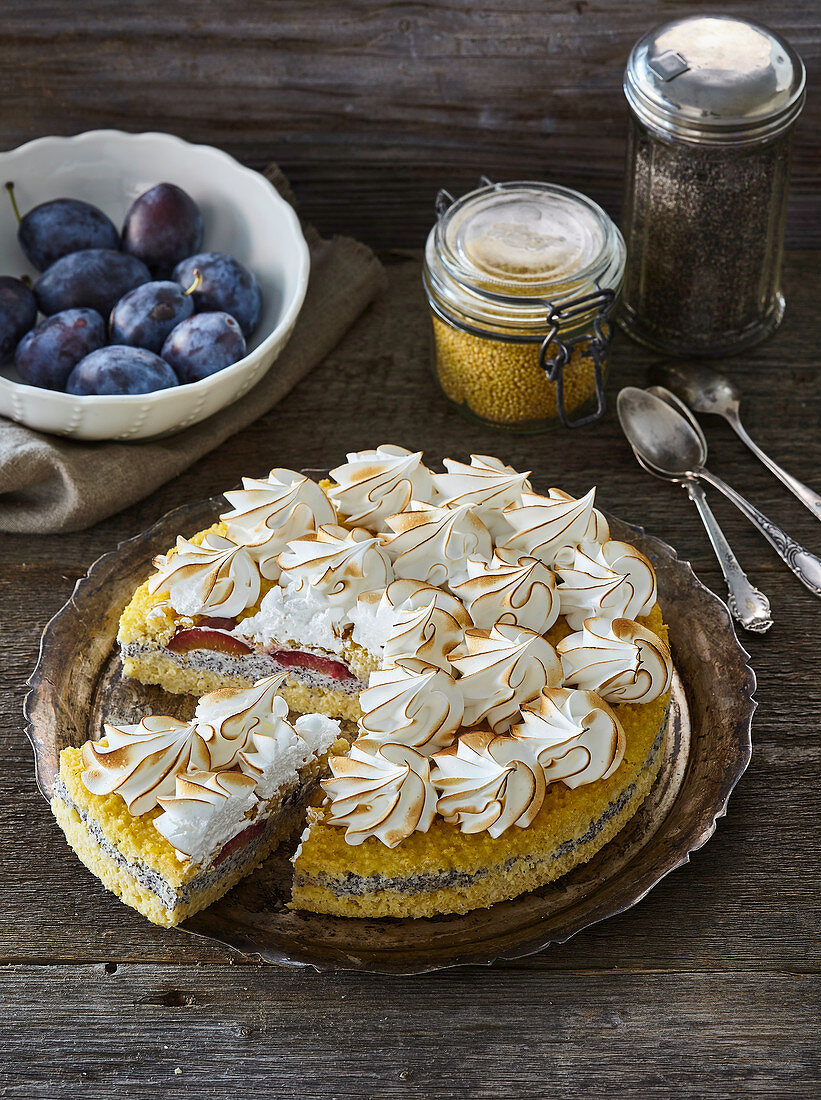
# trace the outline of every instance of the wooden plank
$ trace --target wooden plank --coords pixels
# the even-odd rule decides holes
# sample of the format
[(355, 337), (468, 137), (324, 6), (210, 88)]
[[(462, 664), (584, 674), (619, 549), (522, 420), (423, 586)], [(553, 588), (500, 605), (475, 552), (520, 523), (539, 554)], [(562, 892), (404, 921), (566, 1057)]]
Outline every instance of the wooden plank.
[(815, 1097), (818, 1083), (818, 1052), (812, 1040), (817, 1020), (818, 977), (750, 972), (729, 976), (704, 972), (630, 975), (495, 973), (479, 970), (464, 970), (420, 980), (395, 978), (375, 1009), (378, 982), (354, 975), (322, 976), (248, 968), (225, 970), (136, 966), (102, 967), (7, 968), (2, 977), (5, 1008), (0, 1024), (4, 1055), (0, 1078), (6, 1095), (53, 1100), (80, 1095), (86, 1100), (177, 1094), (222, 1098), (236, 1091), (244, 1097), (383, 1097), (470, 1098), (577, 1096), (589, 1097), (671, 1095), (704, 1099), (731, 1095)]
[[(434, 5), (392, 0), (376, 5), (359, 0), (329, 6), (317, 0), (266, 0), (250, 5), (237, 0), (173, 0), (153, 6), (149, 20), (137, 8), (91, 0), (66, 4), (7, 0), (0, 51), (0, 147), (8, 148), (45, 133), (71, 133), (102, 126), (134, 130), (161, 129), (223, 147), (256, 168), (275, 158), (291, 177), (305, 214), (325, 232), (347, 232), (379, 247), (420, 246), (431, 224), (433, 196), (441, 185), (460, 192), (474, 186), (481, 172), (496, 178), (547, 178), (584, 189), (616, 214), (620, 206), (627, 113), (619, 86), (630, 45), (654, 24), (682, 14), (680, 3), (663, 0), (652, 7), (602, 0), (565, 3), (526, 0), (513, 6), (501, 0), (452, 0)], [(814, 0), (794, 0), (775, 11), (763, 0), (726, 0), (721, 11), (776, 24), (806, 58), (811, 90), (796, 136), (789, 238), (792, 245), (821, 245), (821, 157), (816, 136), (821, 126), (821, 43)]]

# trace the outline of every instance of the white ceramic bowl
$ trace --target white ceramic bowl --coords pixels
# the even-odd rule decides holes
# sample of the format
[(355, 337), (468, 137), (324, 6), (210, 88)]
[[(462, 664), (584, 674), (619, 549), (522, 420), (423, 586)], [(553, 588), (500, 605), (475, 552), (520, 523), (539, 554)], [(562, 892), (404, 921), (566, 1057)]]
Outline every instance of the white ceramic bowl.
[[(0, 414), (38, 430), (85, 440), (135, 440), (175, 433), (214, 414), (246, 393), (272, 365), (291, 334), (307, 288), (310, 259), (294, 210), (262, 175), (244, 167), (224, 152), (205, 145), (192, 145), (172, 135), (157, 133), (134, 134), (102, 129), (71, 137), (45, 137), (0, 155), (0, 184), (12, 179), (21, 213), (51, 198), (74, 197), (98, 205), (119, 227), (129, 206), (138, 195), (163, 180), (182, 186), (201, 205), (204, 221), (203, 250), (229, 252), (249, 268), (260, 282), (264, 306), (260, 322), (248, 345), (248, 354), (240, 361), (201, 381), (142, 395), (104, 396), (76, 396), (22, 384), (12, 365), (0, 368)], [(11, 204), (0, 194), (0, 274), (38, 276), (19, 248)]]

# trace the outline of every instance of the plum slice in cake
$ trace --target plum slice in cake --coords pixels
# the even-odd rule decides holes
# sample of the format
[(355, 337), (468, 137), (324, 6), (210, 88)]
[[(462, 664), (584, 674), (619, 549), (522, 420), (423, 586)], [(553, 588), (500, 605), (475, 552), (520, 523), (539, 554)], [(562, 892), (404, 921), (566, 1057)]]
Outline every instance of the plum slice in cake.
[(103, 739), (61, 751), (59, 775), (52, 790), (52, 810), (71, 847), (103, 885), (154, 923), (172, 927), (222, 896), (300, 826), (306, 805), (333, 745), (344, 752), (339, 723), (321, 714), (304, 715), (290, 723), (286, 701), (278, 694), (283, 677), (266, 678), (246, 689), (224, 689), (200, 698), (193, 720), (186, 722), (155, 714), (134, 725), (105, 725)]

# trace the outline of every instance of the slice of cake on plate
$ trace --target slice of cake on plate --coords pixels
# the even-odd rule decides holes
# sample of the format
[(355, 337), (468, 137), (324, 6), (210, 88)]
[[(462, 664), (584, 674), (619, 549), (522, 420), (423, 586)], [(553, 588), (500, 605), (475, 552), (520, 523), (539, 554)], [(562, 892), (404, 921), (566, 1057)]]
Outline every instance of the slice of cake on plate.
[(290, 723), (279, 676), (263, 679), (248, 689), (221, 690), (202, 697), (190, 722), (153, 714), (135, 725), (105, 725), (105, 737), (61, 752), (59, 776), (52, 790), (52, 809), (71, 847), (104, 886), (156, 924), (173, 926), (222, 896), (300, 826), (304, 810), (332, 746), (345, 750), (338, 722), (319, 714), (307, 714)]

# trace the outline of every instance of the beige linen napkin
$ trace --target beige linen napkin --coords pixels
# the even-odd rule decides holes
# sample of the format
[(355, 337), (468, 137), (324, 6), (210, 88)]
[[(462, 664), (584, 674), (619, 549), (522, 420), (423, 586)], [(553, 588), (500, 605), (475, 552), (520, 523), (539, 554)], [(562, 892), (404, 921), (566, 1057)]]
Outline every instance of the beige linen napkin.
[[(381, 264), (367, 247), (349, 238), (322, 239), (310, 226), (304, 230), (311, 254), (311, 274), (305, 301), (291, 338), (269, 372), (240, 400), (204, 421), (170, 438), (142, 443), (77, 442), (40, 433), (0, 417), (0, 530), (13, 533), (48, 533), (81, 530), (141, 499), (269, 410), (330, 353), (361, 313), (386, 283)], [(288, 184), (273, 165), (264, 172), (286, 198), (291, 199)]]

